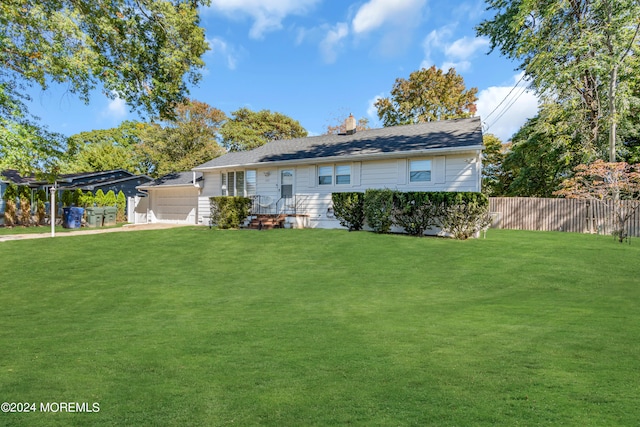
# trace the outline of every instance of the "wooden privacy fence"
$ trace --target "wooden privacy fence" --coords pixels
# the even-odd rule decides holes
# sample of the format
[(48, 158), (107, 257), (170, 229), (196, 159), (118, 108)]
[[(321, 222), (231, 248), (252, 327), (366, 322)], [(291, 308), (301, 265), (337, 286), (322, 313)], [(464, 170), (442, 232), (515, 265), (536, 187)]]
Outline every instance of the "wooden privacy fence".
[[(490, 210), (494, 216), (492, 227), (496, 228), (526, 230), (551, 231), (561, 231), (585, 233), (611, 234), (614, 230), (614, 212), (612, 206), (604, 202), (591, 200), (513, 197), (505, 197), (503, 198), (489, 198)], [(640, 208), (635, 213), (627, 222), (626, 227), (629, 236), (640, 237)], [(624, 201), (624, 209), (631, 209), (633, 201)]]

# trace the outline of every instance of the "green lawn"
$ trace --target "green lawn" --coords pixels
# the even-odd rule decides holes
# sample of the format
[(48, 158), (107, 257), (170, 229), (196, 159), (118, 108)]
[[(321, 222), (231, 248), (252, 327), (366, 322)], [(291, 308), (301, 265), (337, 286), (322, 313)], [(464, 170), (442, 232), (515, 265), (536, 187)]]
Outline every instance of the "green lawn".
[(331, 230), (217, 231), (202, 227), (5, 242), (0, 243), (0, 402), (98, 402), (98, 413), (0, 413), (0, 425), (38, 426), (67, 425), (284, 426), (329, 425), (392, 426), (559, 425), (640, 426), (640, 240), (618, 245), (611, 237), (572, 234), (490, 230), (486, 239), (459, 241)]

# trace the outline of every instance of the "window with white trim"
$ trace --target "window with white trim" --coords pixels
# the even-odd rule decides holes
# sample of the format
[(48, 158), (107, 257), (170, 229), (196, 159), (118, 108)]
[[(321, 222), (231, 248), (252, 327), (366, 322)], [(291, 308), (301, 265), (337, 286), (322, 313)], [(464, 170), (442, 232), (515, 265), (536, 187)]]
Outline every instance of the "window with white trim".
[(246, 194), (248, 197), (257, 195), (257, 171), (255, 170), (247, 170), (246, 173), (246, 179), (245, 183), (246, 190)]
[(221, 192), (223, 196), (251, 196), (256, 194), (257, 182), (257, 174), (255, 170), (249, 170), (236, 171), (221, 172)]
[(431, 181), (431, 160), (410, 160), (409, 173), (409, 178), (410, 182), (426, 182)]
[(351, 165), (332, 165), (328, 166), (318, 166), (318, 185), (331, 185), (335, 183), (335, 185), (347, 185), (351, 184)]
[(318, 169), (318, 184), (321, 185), (332, 185), (333, 179), (333, 166), (320, 166)]
[(336, 185), (347, 185), (351, 183), (351, 165), (337, 165), (335, 169), (336, 171)]

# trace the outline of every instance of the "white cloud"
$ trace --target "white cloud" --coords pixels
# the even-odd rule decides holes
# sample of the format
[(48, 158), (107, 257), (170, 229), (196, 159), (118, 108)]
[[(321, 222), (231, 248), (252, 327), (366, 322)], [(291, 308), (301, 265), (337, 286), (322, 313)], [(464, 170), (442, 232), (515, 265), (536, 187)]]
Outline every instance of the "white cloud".
[(106, 108), (102, 112), (102, 116), (107, 118), (116, 119), (121, 119), (127, 115), (127, 108), (125, 100), (122, 99), (116, 96), (116, 98), (110, 100)]
[(434, 51), (443, 51), (446, 47), (445, 40), (452, 36), (455, 25), (449, 25), (436, 30), (432, 30), (425, 38), (423, 42), (424, 58), (421, 64), (420, 68), (429, 68), (436, 63), (432, 58)]
[(499, 86), (493, 86), (483, 90), (478, 95), (478, 100), (477, 104), (478, 112), (485, 126), (485, 132), (494, 134), (504, 142), (508, 142), (515, 132), (517, 132), (527, 119), (534, 117), (537, 113), (539, 100), (534, 92), (526, 89), (526, 82), (520, 81), (522, 74), (514, 76), (514, 80), (511, 85)]
[(229, 44), (223, 39), (219, 37), (215, 37), (208, 40), (211, 50), (209, 54), (215, 57), (219, 57), (223, 58), (228, 68), (235, 71), (240, 55), (237, 49)]
[(376, 29), (384, 25), (385, 23), (390, 22), (397, 24), (405, 24), (413, 18), (420, 15), (423, 7), (426, 3), (426, 0), (370, 0), (360, 7), (355, 16), (352, 22), (353, 29), (356, 34), (365, 33)]
[(396, 56), (404, 52), (410, 45), (416, 29), (423, 21), (423, 15), (426, 10), (426, 0), (370, 0), (358, 8), (351, 23), (354, 36), (365, 37), (375, 32), (380, 32), (377, 48), (379, 54), (389, 57)]
[(427, 35), (423, 41), (424, 58), (421, 63), (420, 68), (428, 68), (436, 64), (434, 56), (439, 55), (445, 57), (440, 68), (446, 71), (451, 67), (455, 68), (458, 73), (470, 70), (472, 64), (470, 60), (477, 56), (478, 52), (488, 47), (490, 43), (487, 38), (463, 37), (453, 41), (449, 41), (453, 34), (456, 27), (455, 23), (432, 31)]
[(439, 67), (446, 72), (451, 68), (455, 69), (457, 74), (467, 71), (471, 68), (471, 62), (469, 61), (461, 61), (457, 62), (445, 62)]
[(320, 43), (320, 49), (326, 63), (331, 63), (335, 62), (337, 58), (337, 54), (336, 50), (340, 48), (343, 39), (348, 36), (349, 32), (348, 24), (344, 23), (339, 23), (334, 27), (329, 29), (324, 38)]
[(309, 12), (320, 0), (211, 0), (211, 5), (209, 8), (223, 13), (231, 17), (248, 16), (254, 21), (249, 33), (250, 37), (255, 39), (259, 39), (263, 37), (265, 33), (281, 29), (283, 20), (289, 15), (303, 15)]
[(378, 127), (379, 119), (377, 113), (377, 109), (374, 104), (380, 99), (384, 97), (383, 93), (376, 95), (368, 101), (367, 115), (370, 119), (370, 126), (373, 128)]
[(463, 37), (446, 46), (444, 52), (447, 58), (465, 61), (474, 56), (478, 50), (488, 47), (490, 43), (487, 38), (477, 38)]

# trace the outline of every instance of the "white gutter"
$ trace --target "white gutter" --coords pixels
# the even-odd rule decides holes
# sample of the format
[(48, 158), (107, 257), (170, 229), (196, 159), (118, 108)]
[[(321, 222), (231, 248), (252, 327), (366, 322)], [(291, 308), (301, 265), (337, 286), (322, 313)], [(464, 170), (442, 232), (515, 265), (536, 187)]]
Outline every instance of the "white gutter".
[(192, 169), (192, 171), (211, 171), (221, 169), (236, 168), (259, 167), (265, 167), (296, 164), (298, 165), (309, 164), (314, 164), (328, 162), (354, 161), (361, 160), (374, 160), (382, 158), (388, 159), (393, 158), (403, 158), (408, 156), (431, 155), (461, 153), (483, 149), (483, 145), (473, 145), (475, 146), (457, 147), (452, 147), (436, 149), (429, 149), (402, 151), (362, 154), (343, 155), (315, 158), (309, 158), (278, 161), (270, 161), (249, 163), (224, 165), (211, 167), (197, 167)]
[(171, 185), (167, 185), (145, 186), (139, 186), (135, 187), (136, 189), (141, 190), (150, 190), (168, 188), (189, 188), (193, 187), (197, 188), (201, 188), (199, 184), (194, 185), (190, 184), (175, 184)]

